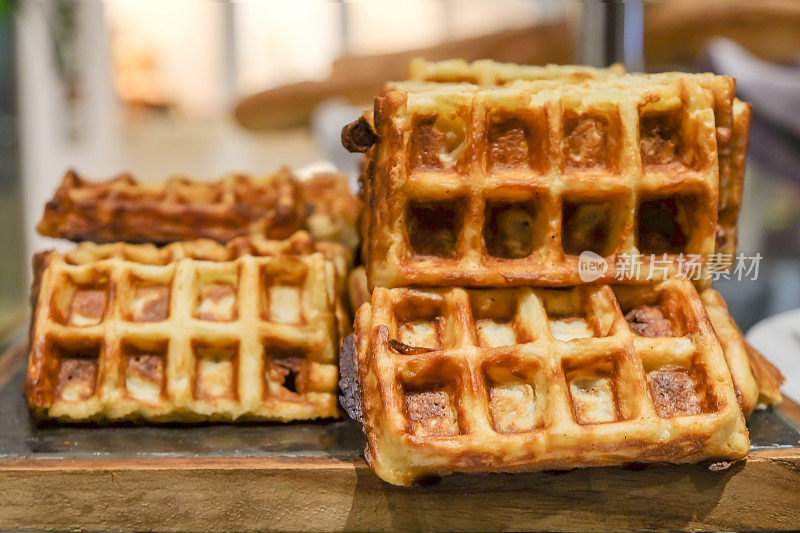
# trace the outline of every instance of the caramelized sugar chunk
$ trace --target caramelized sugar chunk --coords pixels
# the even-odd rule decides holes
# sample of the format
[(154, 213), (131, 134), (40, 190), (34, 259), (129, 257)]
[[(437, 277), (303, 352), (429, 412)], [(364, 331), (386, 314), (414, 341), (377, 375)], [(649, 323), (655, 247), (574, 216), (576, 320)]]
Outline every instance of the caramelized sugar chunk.
[(680, 163), (683, 150), (683, 144), (681, 136), (681, 125), (680, 118), (677, 112), (669, 112), (667, 113), (654, 113), (643, 115), (640, 119), (640, 150), (642, 162), (645, 166), (658, 165), (667, 165), (673, 163)]
[(311, 391), (313, 386), (311, 374), (311, 369), (307, 352), (305, 348), (297, 346), (291, 346), (272, 340), (264, 340), (264, 355), (265, 359), (264, 370), (264, 392), (265, 396), (271, 395), (286, 400), (298, 399), (296, 395), (304, 394)]
[(96, 386), (97, 374), (97, 359), (94, 357), (69, 357), (61, 359), (59, 367), (58, 382), (56, 393), (56, 397), (63, 401), (72, 402), (88, 400), (94, 395)]
[(479, 291), (469, 292), (471, 310), (475, 326), (476, 339), (480, 347), (487, 348), (510, 346), (531, 342), (530, 331), (516, 319), (518, 312), (520, 295), (515, 291), (509, 292)]
[(456, 115), (449, 116), (432, 114), (415, 117), (412, 127), (409, 144), (409, 159), (408, 163), (411, 169), (429, 170), (447, 168), (454, 166), (462, 151), (465, 142), (466, 128), (462, 119)]
[(608, 142), (609, 128), (608, 118), (601, 116), (572, 114), (564, 116), (564, 135), (562, 143), (562, 150), (564, 166), (568, 168), (583, 169), (598, 167), (608, 168), (610, 164), (610, 158)]
[(236, 293), (233, 285), (226, 283), (212, 283), (202, 288), (198, 296), (198, 301), (194, 316), (201, 320), (216, 321), (221, 322), (234, 320), (236, 317)]
[(404, 408), (408, 423), (408, 431), (417, 436), (447, 436), (459, 434), (456, 412), (450, 394), (444, 390), (429, 390), (427, 391), (410, 391), (405, 394), (404, 401)]
[(695, 385), (687, 368), (677, 367), (675, 368), (664, 368), (648, 373), (648, 385), (656, 411), (660, 417), (665, 418), (676, 416), (696, 415), (702, 412), (702, 407), (695, 390)]
[(82, 327), (99, 324), (102, 320), (105, 311), (107, 300), (106, 290), (99, 288), (78, 288), (73, 296), (70, 306), (68, 321), (69, 325)]
[(517, 344), (517, 336), (512, 324), (509, 322), (500, 322), (490, 319), (479, 319), (475, 321), (478, 341), (481, 347), (492, 347), (511, 346)]
[(579, 424), (588, 424), (612, 422), (617, 419), (616, 409), (614, 401), (613, 384), (610, 377), (601, 375), (579, 376), (570, 382), (570, 392), (572, 397), (574, 413)]
[(136, 287), (130, 307), (130, 315), (132, 320), (136, 322), (159, 322), (167, 319), (169, 312), (169, 287), (157, 285), (151, 285)]
[(411, 346), (403, 343), (394, 339), (389, 339), (389, 345), (392, 349), (401, 354), (406, 355), (416, 355), (429, 352), (435, 349), (418, 346)]
[(640, 336), (647, 337), (659, 337), (674, 336), (671, 322), (659, 306), (643, 305), (629, 311), (625, 315), (625, 319), (634, 333)]
[(594, 330), (589, 324), (585, 318), (581, 317), (556, 317), (549, 320), (549, 325), (550, 331), (554, 338), (560, 341), (570, 341), (576, 339), (587, 338), (591, 338), (595, 336)]
[(405, 322), (400, 325), (399, 330), (400, 343), (410, 347), (418, 347), (433, 350), (442, 348), (441, 336), (443, 325), (443, 317), (436, 317), (429, 320), (425, 319)]
[(495, 122), (490, 126), (488, 134), (489, 147), (488, 158), (488, 165), (490, 169), (497, 170), (530, 166), (529, 159), (529, 146), (528, 141), (530, 133), (526, 124), (518, 118), (510, 118), (506, 120)]
[(573, 414), (577, 423), (582, 424), (595, 424), (613, 422), (621, 419), (617, 407), (616, 377), (617, 373), (616, 363), (610, 359), (586, 367), (583, 363), (564, 361), (564, 372), (571, 399)]
[(165, 379), (165, 353), (151, 353), (136, 350), (126, 356), (125, 375), (125, 384), (128, 395), (137, 400), (150, 403), (156, 403), (161, 396)]
[(204, 400), (235, 399), (237, 395), (236, 386), (236, 363), (238, 347), (234, 346), (219, 347), (202, 345), (195, 348), (196, 366), (195, 388), (194, 386), (195, 399)]
[(495, 384), (489, 388), (489, 407), (494, 429), (499, 432), (506, 433), (516, 433), (530, 431), (537, 427), (539, 420), (536, 404), (537, 400), (534, 389), (530, 384), (520, 381), (501, 384)]
[(306, 377), (303, 372), (304, 364), (304, 360), (300, 357), (286, 357), (280, 358), (272, 359), (268, 367), (269, 381), (278, 385), (290, 393), (301, 394), (306, 391)]

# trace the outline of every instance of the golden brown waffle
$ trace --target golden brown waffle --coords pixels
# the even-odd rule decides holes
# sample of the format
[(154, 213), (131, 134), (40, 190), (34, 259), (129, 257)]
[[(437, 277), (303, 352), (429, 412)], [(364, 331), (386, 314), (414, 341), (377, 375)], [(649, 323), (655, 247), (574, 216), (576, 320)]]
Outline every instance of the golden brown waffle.
[(610, 267), (597, 280), (613, 281), (627, 256), (645, 254), (641, 265), (627, 270), (625, 280), (639, 282), (676, 276), (681, 254), (701, 256), (697, 266), (703, 279), (708, 256), (714, 253), (719, 182), (713, 102), (692, 78), (676, 78), (662, 83), (596, 86), (566, 85), (539, 91), (519, 82), (509, 87), (484, 89), (469, 84), (426, 84), (418, 90), (389, 89), (376, 99), (373, 125), (381, 141), (370, 149), (364, 189), (366, 209), (364, 253), (370, 287), (417, 285), (509, 286), (523, 284), (566, 285), (579, 283), (579, 253), (588, 250), (603, 256)]
[(749, 105), (734, 98), (734, 80), (728, 77), (709, 74), (664, 73), (651, 75), (629, 74), (618, 64), (606, 69), (577, 66), (548, 65), (543, 67), (500, 63), (489, 60), (480, 60), (470, 63), (460, 60), (448, 60), (437, 62), (430, 62), (417, 58), (410, 63), (409, 79), (419, 82), (466, 82), (489, 87), (507, 85), (519, 80), (540, 82), (533, 87), (551, 88), (555, 85), (584, 83), (617, 84), (659, 83), (677, 78), (690, 76), (709, 92), (714, 101), (715, 119), (720, 172), (719, 211), (717, 252), (725, 254), (735, 254), (736, 240), (736, 229), (745, 169), (745, 155), (749, 137)]
[(353, 309), (357, 310), (362, 305), (370, 301), (371, 295), (368, 288), (365, 267), (362, 265), (351, 270), (348, 277), (348, 297)]
[(720, 160), (720, 189), (718, 229), (717, 244), (716, 248), (718, 253), (732, 256), (736, 253), (738, 217), (742, 202), (746, 162), (746, 154), (749, 141), (749, 129), (751, 113), (751, 105), (734, 98), (733, 109), (733, 119), (731, 139), (728, 147), (729, 153), (727, 167), (723, 166), (723, 159)]
[(304, 226), (315, 240), (337, 242), (352, 250), (356, 248), (360, 240), (356, 226), (360, 208), (360, 203), (350, 190), (346, 177), (342, 174), (328, 173), (319, 173), (309, 179), (299, 181), (300, 195), (306, 206)]
[[(782, 399), (779, 386), (785, 381), (780, 371), (747, 343), (742, 333), (730, 315), (727, 306), (721, 296), (716, 290), (709, 288), (700, 293), (701, 298), (721, 346), (730, 371), (739, 403), (745, 416), (749, 416), (754, 409), (780, 403)], [(356, 309), (369, 302), (371, 297), (367, 287), (366, 272), (362, 265), (350, 271), (348, 288), (351, 305)], [(640, 322), (645, 317), (635, 313), (631, 318), (637, 315)]]
[(469, 83), (486, 86), (501, 86), (519, 80), (557, 80), (567, 83), (579, 83), (594, 79), (604, 79), (625, 74), (625, 68), (620, 64), (615, 64), (608, 68), (596, 68), (585, 66), (551, 64), (542, 66), (535, 66), (501, 63), (490, 60), (479, 60), (469, 63), (462, 59), (454, 59), (432, 62), (416, 57), (409, 64), (409, 80), (443, 83)]
[(701, 297), (724, 352), (743, 412), (747, 416), (756, 408), (780, 403), (783, 399), (779, 389), (784, 379), (780, 371), (769, 362), (747, 343), (741, 331), (732, 318), (722, 297), (716, 290), (710, 288), (701, 292)]
[(404, 486), (426, 477), (454, 472), (522, 471), (622, 464), (630, 462), (688, 462), (741, 459), (748, 453), (748, 435), (722, 351), (698, 295), (689, 281), (673, 279), (655, 285), (621, 286), (586, 285), (567, 289), (374, 289), (371, 303), (360, 307), (356, 321), (356, 359), (364, 426), (368, 441), (366, 457), (380, 478)]
[(160, 244), (189, 239), (208, 238), (223, 243), (240, 236), (266, 237), (273, 239), (282, 239), (305, 227), (318, 240), (330, 240), (353, 246), (358, 202), (348, 189), (344, 175), (322, 174), (302, 184), (285, 168), (272, 175), (260, 178), (234, 174), (214, 182), (194, 181), (184, 177), (174, 177), (162, 183), (150, 184), (140, 183), (127, 173), (108, 181), (94, 182), (83, 179), (73, 171), (67, 172), (53, 199), (47, 205), (37, 229), (42, 235), (69, 239), (75, 241), (150, 243)]
[(204, 420), (294, 420), (338, 416), (336, 389), (338, 338), (343, 327), (335, 261), (347, 263), (329, 244), (325, 253), (316, 253), (307, 234), (280, 242), (241, 238), (223, 246), (207, 240), (176, 243), (160, 249), (150, 245), (79, 245), (75, 251), (63, 255), (50, 251), (36, 255), (30, 354), (26, 387), (28, 404), (35, 417), (75, 421), (134, 420), (190, 422)]

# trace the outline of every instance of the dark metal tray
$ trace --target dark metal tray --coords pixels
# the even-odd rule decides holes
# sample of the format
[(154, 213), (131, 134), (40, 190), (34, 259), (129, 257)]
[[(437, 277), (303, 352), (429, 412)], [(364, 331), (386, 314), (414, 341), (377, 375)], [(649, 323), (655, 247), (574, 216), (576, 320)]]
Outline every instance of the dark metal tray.
[[(0, 459), (68, 458), (72, 459), (102, 457), (114, 458), (203, 457), (321, 457), (339, 459), (353, 459), (362, 456), (365, 441), (359, 425), (349, 420), (283, 424), (212, 424), (151, 426), (133, 425), (96, 426), (37, 424), (29, 417), (23, 395), (25, 366), (24, 347), (5, 355), (15, 359), (6, 363), (10, 371), (0, 377)], [(800, 438), (800, 428), (781, 411), (773, 409), (754, 412), (748, 421), (752, 451), (796, 447)]]
[(18, 346), (5, 354), (7, 371), (0, 373), (0, 459), (74, 459), (103, 457), (114, 458), (205, 457), (319, 457), (339, 459), (354, 459), (362, 455), (365, 441), (360, 425), (350, 420), (330, 420), (315, 422), (280, 424), (202, 424), (186, 425), (174, 424), (155, 426), (120, 424), (101, 426), (77, 425), (37, 424), (29, 416), (23, 394), (25, 370), (25, 348)]

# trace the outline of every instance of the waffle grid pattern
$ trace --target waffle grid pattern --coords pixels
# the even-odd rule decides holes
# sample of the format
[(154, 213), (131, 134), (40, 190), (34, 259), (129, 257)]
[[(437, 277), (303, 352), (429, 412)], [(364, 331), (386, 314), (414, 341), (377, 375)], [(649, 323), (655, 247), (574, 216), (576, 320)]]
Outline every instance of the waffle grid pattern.
[(713, 109), (701, 86), (688, 77), (663, 84), (597, 89), (572, 86), (554, 90), (528, 91), (522, 86), (484, 90), (472, 85), (432, 85), (421, 91), (390, 90), (376, 100), (375, 127), (382, 140), (373, 148), (364, 186), (369, 203), (365, 254), (370, 286), (442, 285), (505, 286), (529, 283), (564, 285), (579, 283), (578, 254), (589, 249), (605, 257), (610, 267), (600, 281), (614, 280), (618, 255), (642, 253), (660, 257), (658, 269), (645, 262), (631, 281), (659, 280), (676, 275), (680, 253), (706, 256), (714, 252), (719, 179)]
[[(358, 365), (363, 397), (364, 421), (369, 443), (367, 456), (382, 479), (402, 486), (425, 477), (457, 471), (468, 472), (535, 470), (657, 461), (694, 462), (704, 459), (739, 459), (748, 451), (747, 433), (723, 355), (697, 293), (687, 280), (670, 280), (655, 286), (583, 286), (567, 290), (518, 288), (513, 290), (415, 289), (374, 289), (372, 304), (361, 307), (356, 320)], [(633, 333), (622, 314), (628, 306), (656, 304), (664, 310), (672, 326), (672, 337), (642, 337)]]
[[(537, 81), (527, 86), (550, 88), (562, 84), (596, 83), (625, 85), (668, 82), (688, 75), (683, 73), (639, 74), (628, 74), (621, 65), (613, 65), (606, 69), (572, 66), (547, 65), (543, 67), (500, 63), (489, 60), (480, 60), (469, 63), (463, 60), (448, 60), (437, 62), (430, 62), (417, 58), (410, 63), (409, 79), (418, 82), (451, 83), (468, 82), (487, 87), (508, 85), (520, 81)], [(717, 253), (734, 254), (736, 247), (736, 231), (744, 178), (746, 150), (749, 138), (750, 105), (735, 98), (734, 93), (735, 80), (728, 77), (705, 73), (690, 76), (713, 96), (720, 172), (719, 207), (717, 238)]]
[[(37, 257), (37, 288), (27, 385), (28, 404), (37, 416), (71, 421), (118, 420), (182, 421), (255, 419), (268, 420), (291, 420), (338, 416), (336, 351), (338, 346), (336, 274), (334, 264), (321, 254), (262, 256), (244, 254), (227, 261), (199, 260), (187, 256), (161, 263), (162, 256), (182, 250), (202, 255), (191, 243), (183, 243), (165, 251), (131, 245), (97, 247), (95, 256), (108, 256), (91, 262), (89, 249), (67, 258), (48, 251)], [(150, 257), (139, 262), (124, 259), (109, 248)], [(224, 254), (224, 248), (216, 244), (207, 248)]]

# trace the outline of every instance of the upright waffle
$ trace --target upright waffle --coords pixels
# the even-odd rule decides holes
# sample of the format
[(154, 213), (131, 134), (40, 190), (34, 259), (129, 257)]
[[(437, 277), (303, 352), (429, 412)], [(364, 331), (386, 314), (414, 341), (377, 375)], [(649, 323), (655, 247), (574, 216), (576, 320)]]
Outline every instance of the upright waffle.
[(189, 239), (208, 238), (223, 243), (240, 236), (249, 236), (282, 239), (306, 227), (316, 239), (338, 241), (353, 247), (358, 203), (347, 187), (345, 177), (334, 174), (323, 174), (314, 177), (306, 183), (301, 183), (285, 168), (272, 175), (262, 178), (239, 175), (230, 175), (217, 182), (192, 181), (184, 177), (174, 177), (160, 184), (140, 184), (131, 175), (124, 174), (105, 182), (92, 182), (79, 177), (74, 171), (67, 172), (53, 199), (46, 206), (38, 231), (45, 236), (65, 238), (76, 241), (151, 243), (160, 244)]
[[(416, 285), (507, 286), (525, 284), (564, 285), (580, 283), (579, 255), (586, 250), (604, 257), (609, 268), (596, 279), (610, 282), (626, 267), (625, 280), (638, 282), (675, 277), (687, 256), (696, 255), (693, 275), (706, 284), (707, 259), (715, 250), (719, 181), (714, 108), (705, 90), (689, 76), (651, 84), (637, 83), (598, 86), (564, 85), (541, 90), (521, 83), (501, 88), (485, 88), (464, 84), (414, 84), (390, 88), (375, 100), (374, 127), (380, 140), (371, 149), (363, 187), (366, 200), (364, 251), (370, 287)], [(646, 255), (636, 263), (627, 259), (640, 253)]]
[(724, 160), (720, 159), (720, 191), (718, 220), (717, 251), (722, 254), (732, 255), (736, 252), (738, 219), (742, 201), (745, 173), (747, 148), (749, 143), (749, 131), (751, 112), (751, 105), (734, 98), (732, 131), (728, 148), (729, 154), (727, 166), (722, 165)]
[(318, 241), (326, 241), (337, 242), (352, 250), (356, 248), (360, 240), (356, 226), (360, 208), (360, 204), (351, 191), (344, 175), (333, 173), (320, 173), (309, 179), (299, 181), (300, 196), (305, 206), (305, 217), (304, 228)]
[(448, 60), (437, 62), (430, 62), (417, 58), (410, 63), (409, 79), (420, 82), (466, 82), (488, 87), (507, 85), (520, 80), (541, 82), (535, 86), (546, 88), (555, 84), (600, 83), (658, 83), (676, 78), (690, 76), (712, 95), (714, 104), (720, 174), (717, 239), (716, 252), (723, 254), (734, 254), (736, 247), (736, 230), (745, 170), (745, 157), (749, 136), (750, 105), (740, 101), (734, 97), (734, 80), (728, 77), (709, 74), (690, 75), (682, 73), (666, 73), (651, 75), (627, 74), (622, 66), (617, 64), (605, 69), (577, 66), (548, 65), (543, 67), (500, 63), (489, 60), (479, 60), (469, 64), (463, 60)]
[(703, 291), (700, 295), (723, 350), (743, 412), (747, 417), (757, 406), (766, 406), (780, 403), (783, 399), (779, 388), (785, 379), (778, 369), (747, 343), (742, 333), (730, 315), (722, 296), (715, 290), (710, 288)]
[(188, 241), (159, 249), (151, 245), (81, 245), (72, 253), (44, 252), (36, 256), (30, 353), (26, 387), (28, 406), (36, 417), (73, 421), (122, 420), (178, 421), (260, 419), (282, 421), (337, 416), (337, 354), (341, 315), (335, 262), (347, 261), (329, 245), (325, 253), (314, 252), (309, 237), (300, 235), (281, 243), (241, 238), (224, 247), (211, 241)]
[(654, 285), (603, 286), (588, 285), (567, 289), (374, 289), (371, 304), (360, 307), (356, 321), (356, 359), (364, 426), (368, 441), (366, 456), (380, 478), (404, 486), (428, 476), (450, 473), (536, 470), (622, 464), (629, 462), (694, 462), (706, 459), (736, 460), (747, 456), (748, 435), (722, 351), (695, 288), (688, 281), (673, 279)]

